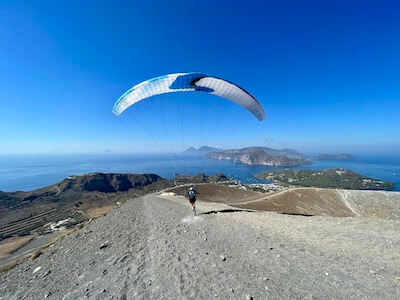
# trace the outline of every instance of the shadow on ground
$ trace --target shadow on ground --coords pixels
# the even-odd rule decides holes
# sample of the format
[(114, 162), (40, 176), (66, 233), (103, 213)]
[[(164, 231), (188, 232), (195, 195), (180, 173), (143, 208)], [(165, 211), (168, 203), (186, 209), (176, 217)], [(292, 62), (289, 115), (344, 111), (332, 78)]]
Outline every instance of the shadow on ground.
[(199, 214), (197, 215), (207, 215), (223, 213), (227, 213), (244, 212), (255, 212), (254, 210), (250, 210), (236, 209), (226, 209), (222, 210), (210, 211)]

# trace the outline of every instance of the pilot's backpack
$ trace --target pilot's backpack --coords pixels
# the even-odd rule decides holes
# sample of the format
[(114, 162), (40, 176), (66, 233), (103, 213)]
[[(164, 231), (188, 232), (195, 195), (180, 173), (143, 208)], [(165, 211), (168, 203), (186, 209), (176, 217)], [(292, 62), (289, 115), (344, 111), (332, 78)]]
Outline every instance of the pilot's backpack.
[(195, 196), (195, 191), (193, 190), (189, 190), (188, 193), (189, 199), (193, 199)]

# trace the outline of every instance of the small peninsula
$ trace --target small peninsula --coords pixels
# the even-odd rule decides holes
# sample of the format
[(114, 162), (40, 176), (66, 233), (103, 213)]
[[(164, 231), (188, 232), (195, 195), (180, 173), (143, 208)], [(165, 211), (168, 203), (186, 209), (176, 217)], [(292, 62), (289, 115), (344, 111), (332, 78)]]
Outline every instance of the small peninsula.
[(352, 189), (359, 190), (390, 190), (396, 188), (393, 183), (370, 178), (346, 169), (338, 168), (337, 169), (321, 170), (287, 170), (267, 171), (260, 174), (256, 175), (257, 178), (265, 180), (270, 180), (286, 186), (296, 186), (305, 187), (326, 188)]

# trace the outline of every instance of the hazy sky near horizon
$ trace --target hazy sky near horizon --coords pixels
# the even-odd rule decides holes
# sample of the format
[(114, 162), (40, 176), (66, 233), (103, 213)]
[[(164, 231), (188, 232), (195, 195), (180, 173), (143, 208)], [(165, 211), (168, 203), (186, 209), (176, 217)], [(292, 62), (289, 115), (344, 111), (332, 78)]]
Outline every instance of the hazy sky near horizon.
[[(206, 144), (228, 148), (255, 145), (311, 151), (329, 150), (336, 151), (400, 151), (400, 1), (394, 1), (112, 1), (5, 1), (0, 3), (0, 154), (19, 153), (60, 153), (101, 152), (108, 149), (114, 152), (138, 152), (177, 149)], [(118, 120), (111, 114), (112, 106), (121, 94), (139, 82), (163, 74), (194, 71), (215, 75), (236, 83), (250, 91), (263, 104), (268, 118), (260, 124), (248, 119), (248, 112), (214, 96), (200, 93), (158, 96), (128, 112), (140, 123)], [(154, 111), (155, 104), (164, 117)], [(230, 141), (224, 138), (234, 131)]]

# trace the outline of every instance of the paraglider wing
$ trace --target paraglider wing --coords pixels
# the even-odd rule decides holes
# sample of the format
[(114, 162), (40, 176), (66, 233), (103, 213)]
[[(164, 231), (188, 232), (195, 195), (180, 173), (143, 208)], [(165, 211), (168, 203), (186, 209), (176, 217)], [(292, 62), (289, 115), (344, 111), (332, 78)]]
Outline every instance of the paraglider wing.
[(115, 104), (113, 110), (113, 114), (118, 116), (126, 109), (132, 105), (142, 100), (153, 96), (167, 93), (196, 91), (210, 93), (225, 98), (242, 106), (252, 113), (257, 119), (261, 121), (265, 119), (265, 112), (260, 104), (250, 93), (236, 85), (220, 78), (200, 73), (178, 73), (158, 77), (145, 81), (131, 88), (120, 97)]

